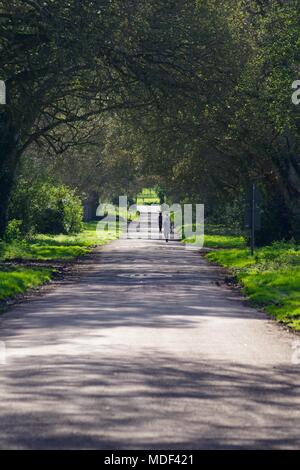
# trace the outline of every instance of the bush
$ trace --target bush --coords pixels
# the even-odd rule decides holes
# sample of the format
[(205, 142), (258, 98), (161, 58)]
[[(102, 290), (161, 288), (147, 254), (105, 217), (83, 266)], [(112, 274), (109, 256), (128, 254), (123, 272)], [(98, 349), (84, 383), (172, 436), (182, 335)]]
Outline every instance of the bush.
[(57, 234), (62, 233), (68, 234), (73, 233), (77, 233), (82, 229), (83, 209), (80, 198), (75, 193), (75, 191), (64, 185), (54, 185), (49, 182), (40, 181), (30, 182), (23, 178), (20, 178), (13, 193), (10, 204), (9, 214), (11, 219), (16, 219), (21, 220), (20, 231), (25, 235), (32, 232)]
[(17, 240), (22, 238), (21, 228), (22, 224), (22, 220), (19, 220), (13, 219), (11, 220), (10, 220), (7, 226), (5, 234), (5, 238), (4, 236), (6, 242), (12, 242), (13, 240)]

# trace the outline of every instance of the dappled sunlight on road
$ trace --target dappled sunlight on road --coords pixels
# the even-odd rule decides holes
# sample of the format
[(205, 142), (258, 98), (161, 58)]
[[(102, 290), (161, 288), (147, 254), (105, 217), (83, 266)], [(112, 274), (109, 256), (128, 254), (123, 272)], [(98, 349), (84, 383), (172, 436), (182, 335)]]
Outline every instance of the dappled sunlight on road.
[(291, 364), (293, 334), (284, 330), (261, 313), (249, 307), (241, 297), (222, 284), (222, 271), (208, 264), (196, 253), (187, 251), (179, 242), (173, 241), (167, 246), (164, 240), (131, 240), (121, 239), (98, 249), (88, 266), (88, 272), (77, 281), (64, 283), (46, 294), (16, 307), (0, 318), (1, 340), (6, 343), (7, 363), (0, 368), (0, 448), (101, 448), (110, 449), (143, 448), (193, 449), (198, 448), (299, 448), (300, 420), (299, 367)]

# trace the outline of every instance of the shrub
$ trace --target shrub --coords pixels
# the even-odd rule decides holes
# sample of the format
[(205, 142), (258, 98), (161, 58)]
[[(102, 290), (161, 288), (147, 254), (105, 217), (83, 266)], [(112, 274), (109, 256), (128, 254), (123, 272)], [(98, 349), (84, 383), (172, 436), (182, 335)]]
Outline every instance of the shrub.
[(6, 242), (12, 242), (13, 240), (17, 240), (22, 238), (21, 228), (22, 224), (22, 220), (21, 220), (14, 219), (10, 220), (7, 226), (5, 234), (5, 238), (4, 236)]
[(11, 199), (9, 213), (11, 219), (16, 219), (21, 220), (20, 229), (23, 235), (27, 234), (33, 231), (41, 233), (47, 233), (56, 234), (63, 233), (67, 234), (72, 233), (77, 233), (82, 229), (83, 207), (80, 199), (75, 193), (75, 191), (64, 185), (55, 185), (49, 182), (41, 181), (30, 182), (21, 177), (18, 181)]

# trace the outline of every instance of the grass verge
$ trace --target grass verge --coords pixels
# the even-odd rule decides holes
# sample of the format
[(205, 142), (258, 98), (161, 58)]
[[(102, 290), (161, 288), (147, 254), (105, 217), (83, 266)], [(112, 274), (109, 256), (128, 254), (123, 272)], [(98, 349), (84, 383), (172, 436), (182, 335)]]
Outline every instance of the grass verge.
[[(228, 231), (222, 226), (211, 225), (205, 224), (204, 247), (209, 248), (241, 248), (246, 246), (246, 242), (244, 236), (237, 234), (233, 231)], [(191, 225), (183, 225), (183, 237), (182, 241), (186, 243), (194, 243), (199, 240), (196, 235), (191, 237), (187, 235), (191, 229)], [(193, 226), (193, 232), (196, 232), (195, 223)]]
[[(97, 222), (84, 223), (84, 229), (79, 235), (36, 235), (28, 240), (16, 240), (10, 243), (0, 242), (0, 301), (15, 297), (25, 292), (31, 288), (35, 288), (49, 281), (56, 269), (51, 268), (51, 261), (60, 262), (68, 261), (91, 252), (93, 246), (103, 245), (117, 238), (114, 232), (103, 230), (96, 232)], [(49, 269), (44, 267), (34, 266), (26, 266), (26, 263), (35, 262), (45, 262), (49, 262)]]
[(26, 267), (16, 266), (14, 267), (9, 267), (5, 270), (2, 268), (0, 272), (0, 301), (6, 300), (8, 298), (13, 298), (23, 293), (27, 290), (31, 288), (35, 288), (51, 280), (52, 270), (44, 268), (32, 269)]
[(0, 247), (0, 260), (4, 261), (23, 260), (48, 261), (51, 260), (66, 260), (75, 258), (91, 252), (91, 247), (98, 245), (103, 245), (116, 238), (116, 234), (110, 231), (102, 230), (96, 232), (97, 222), (89, 222), (84, 224), (84, 230), (77, 235), (36, 235), (30, 239), (26, 240), (16, 240), (10, 243), (1, 242)]
[(243, 287), (244, 292), (250, 300), (253, 305), (262, 308), (280, 322), (300, 332), (300, 246), (293, 243), (277, 243), (256, 250), (255, 256), (251, 257), (248, 249), (242, 248), (238, 248), (214, 251), (206, 255), (209, 260), (229, 269)]

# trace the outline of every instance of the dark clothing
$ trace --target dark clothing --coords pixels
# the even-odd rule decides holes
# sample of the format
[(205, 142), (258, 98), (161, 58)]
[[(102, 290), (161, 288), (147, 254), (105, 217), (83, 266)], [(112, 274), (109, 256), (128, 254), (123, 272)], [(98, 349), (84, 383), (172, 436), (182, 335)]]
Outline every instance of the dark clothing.
[(162, 232), (162, 228), (163, 220), (162, 213), (160, 213), (159, 216), (158, 220), (159, 224), (159, 230), (160, 234)]

